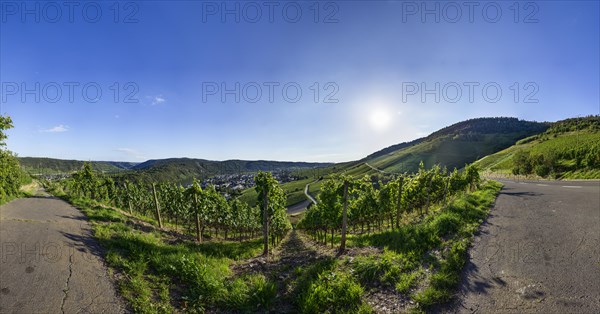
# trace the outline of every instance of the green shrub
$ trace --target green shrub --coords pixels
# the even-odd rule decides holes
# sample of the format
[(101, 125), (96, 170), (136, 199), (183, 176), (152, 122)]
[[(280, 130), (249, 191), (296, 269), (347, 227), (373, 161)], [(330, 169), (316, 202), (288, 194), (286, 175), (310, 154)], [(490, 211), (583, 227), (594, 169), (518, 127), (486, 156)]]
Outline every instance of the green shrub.
[(307, 292), (300, 305), (300, 309), (302, 313), (355, 313), (366, 310), (362, 304), (361, 297), (364, 289), (350, 276), (340, 272), (326, 272), (318, 276), (318, 280), (312, 283)]
[(415, 268), (418, 262), (418, 258), (414, 255), (407, 255), (395, 253), (391, 251), (387, 250), (379, 258), (375, 256), (360, 256), (355, 259), (353, 264), (354, 273), (361, 283), (368, 284), (375, 282), (380, 282), (389, 284), (394, 287), (398, 282), (406, 279), (407, 273)]
[(269, 309), (273, 302), (277, 294), (277, 288), (276, 284), (266, 279), (264, 275), (260, 274), (253, 274), (240, 277), (231, 282), (228, 287), (228, 295), (226, 299), (226, 303), (222, 307), (247, 312), (255, 312), (259, 309)]
[(459, 229), (462, 224), (461, 218), (458, 214), (450, 212), (442, 212), (434, 218), (431, 224), (437, 235), (441, 237), (456, 233)]

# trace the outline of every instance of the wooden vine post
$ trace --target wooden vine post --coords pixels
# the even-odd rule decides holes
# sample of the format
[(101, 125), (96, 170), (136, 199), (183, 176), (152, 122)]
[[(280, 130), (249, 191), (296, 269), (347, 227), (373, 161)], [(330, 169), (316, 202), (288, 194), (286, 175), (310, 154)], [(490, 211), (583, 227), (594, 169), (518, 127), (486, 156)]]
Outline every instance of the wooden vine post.
[(155, 204), (155, 211), (157, 219), (159, 226), (159, 228), (163, 228), (162, 219), (161, 220), (160, 209), (156, 190), (154, 182), (152, 185), (154, 198)]
[(197, 240), (200, 244), (202, 241), (202, 235), (201, 228), (199, 211), (198, 206), (198, 201), (197, 196), (195, 193), (193, 196), (194, 198), (195, 218), (196, 230)]
[(129, 212), (132, 216), (133, 214), (133, 212), (131, 200), (131, 195), (126, 183), (124, 185), (126, 192), (128, 204), (129, 210)]
[(344, 180), (343, 197), (343, 201), (342, 222), (342, 230), (340, 246), (338, 255), (344, 254), (346, 242), (347, 224), (347, 218), (348, 196), (348, 180), (346, 179)]
[(399, 179), (398, 186), (398, 194), (396, 212), (397, 210), (396, 217), (396, 228), (399, 229), (400, 227), (400, 217), (402, 209), (402, 205), (401, 203), (402, 199), (403, 185), (404, 178), (402, 175)]
[(269, 245), (268, 240), (269, 242), (268, 236), (269, 232), (268, 219), (268, 189), (266, 186), (263, 192), (263, 255), (268, 256), (269, 252)]

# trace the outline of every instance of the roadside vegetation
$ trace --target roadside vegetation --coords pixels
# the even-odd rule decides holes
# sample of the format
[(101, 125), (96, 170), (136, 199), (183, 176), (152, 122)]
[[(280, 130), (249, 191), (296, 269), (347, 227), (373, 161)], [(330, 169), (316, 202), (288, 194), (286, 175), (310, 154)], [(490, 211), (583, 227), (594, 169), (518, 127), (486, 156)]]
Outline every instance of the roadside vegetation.
[(600, 179), (600, 116), (589, 116), (589, 117), (569, 119), (554, 123), (548, 130), (543, 133), (520, 140), (514, 145), (497, 153), (487, 156), (476, 162), (484, 171), (494, 175), (521, 175), (536, 178), (565, 179)]
[[(154, 186), (149, 197), (153, 198), (157, 216), (153, 220), (141, 210), (144, 203), (140, 201), (147, 193), (131, 184), (123, 189), (126, 205), (135, 200), (135, 210), (128, 212), (112, 207), (120, 198), (110, 179), (92, 170), (88, 163), (70, 179), (54, 182), (46, 182), (48, 192), (63, 198), (79, 208), (85, 213), (94, 229), (94, 234), (105, 250), (105, 260), (115, 273), (120, 292), (135, 312), (143, 313), (202, 312), (213, 310), (250, 311), (264, 311), (273, 303), (276, 293), (275, 284), (262, 274), (234, 274), (230, 268), (234, 261), (256, 257), (261, 251), (268, 256), (270, 247), (277, 245), (290, 226), (283, 206), (283, 193), (270, 173), (259, 173), (257, 180), (258, 196), (266, 205), (254, 216), (242, 216), (255, 212), (233, 200), (231, 208), (224, 198), (210, 188), (203, 191), (197, 183), (188, 189), (170, 190), (165, 187), (160, 198), (167, 206), (186, 207), (196, 225), (197, 237), (190, 237), (162, 225), (158, 201), (159, 197)], [(261, 221), (271, 228), (262, 230), (262, 239), (251, 236), (243, 237), (241, 229), (227, 237), (227, 230), (220, 233), (218, 228), (230, 223), (242, 222), (231, 215), (226, 218), (227, 222), (219, 221), (214, 215), (232, 211), (239, 211), (241, 219), (246, 219), (259, 226)], [(212, 237), (208, 233), (208, 242), (203, 232), (210, 227), (214, 228)], [(168, 195), (180, 195), (167, 203)]]
[(7, 149), (5, 141), (8, 137), (6, 133), (7, 130), (13, 127), (12, 119), (8, 116), (0, 116), (0, 205), (8, 202), (13, 199), (22, 195), (20, 187), (25, 184), (30, 184), (32, 180), (28, 175), (24, 173), (21, 169), (16, 155)]

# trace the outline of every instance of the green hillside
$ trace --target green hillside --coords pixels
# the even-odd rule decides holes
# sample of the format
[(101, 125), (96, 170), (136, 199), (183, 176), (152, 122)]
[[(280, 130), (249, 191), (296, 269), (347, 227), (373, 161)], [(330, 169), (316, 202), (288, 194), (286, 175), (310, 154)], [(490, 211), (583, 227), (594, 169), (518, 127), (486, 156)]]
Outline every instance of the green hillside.
[(171, 159), (151, 160), (139, 164), (132, 168), (133, 171), (129, 171), (120, 175), (135, 180), (143, 180), (147, 178), (153, 181), (166, 181), (184, 184), (189, 184), (195, 179), (202, 180), (216, 175), (227, 174), (252, 173), (259, 171), (270, 171), (322, 167), (330, 165), (329, 163), (290, 162), (272, 161), (252, 161), (238, 160), (214, 161), (201, 159), (181, 158), (169, 158)]
[(589, 117), (568, 119), (553, 123), (549, 129), (543, 133), (526, 138), (506, 149), (478, 160), (477, 163), (483, 170), (498, 174), (514, 174), (531, 175), (561, 179), (585, 179), (600, 178), (600, 116), (591, 116)]
[[(19, 160), (22, 168), (27, 172), (33, 174), (54, 174), (69, 173), (80, 170), (83, 167), (84, 161), (74, 160), (66, 160), (50, 158), (34, 157), (20, 157)], [(92, 161), (91, 163), (93, 168), (98, 171), (109, 172), (115, 172), (124, 170), (132, 167), (137, 163), (121, 162), (99, 161)]]
[(417, 170), (420, 161), (424, 162), (427, 169), (437, 163), (450, 169), (461, 168), (465, 165), (485, 156), (499, 151), (512, 145), (517, 141), (526, 137), (543, 132), (548, 128), (548, 124), (521, 120), (514, 118), (480, 118), (460, 122), (433, 133), (427, 137), (412, 142), (407, 145), (400, 144), (400, 149), (392, 150), (388, 148), (367, 157), (365, 161), (370, 165), (379, 169), (390, 172), (413, 172)]
[[(550, 127), (550, 123), (543, 123), (520, 120), (516, 118), (499, 117), (501, 118), (480, 118), (463, 121), (441, 129), (426, 137), (388, 147), (357, 161), (337, 164), (320, 169), (320, 174), (316, 175), (312, 172), (299, 170), (298, 174), (307, 178), (301, 181), (286, 183), (282, 185), (288, 196), (288, 206), (306, 200), (303, 192), (305, 185), (320, 177), (327, 177), (333, 173), (343, 173), (355, 177), (367, 175), (381, 175), (386, 173), (413, 172), (417, 171), (421, 160), (428, 169), (437, 163), (451, 170), (455, 167), (461, 169), (465, 164), (474, 162), (480, 158), (499, 151), (511, 146), (521, 139), (544, 132)], [(244, 191), (242, 196), (244, 200), (252, 202), (256, 195), (252, 188)], [(318, 195), (320, 183), (313, 183), (310, 190), (312, 195)]]
[[(90, 161), (94, 170), (109, 173), (113, 173), (115, 177), (135, 181), (145, 180), (154, 182), (159, 181), (167, 181), (185, 184), (191, 183), (194, 178), (202, 180), (215, 175), (224, 174), (251, 173), (259, 171), (272, 171), (286, 169), (309, 169), (331, 165), (327, 163), (291, 162), (269, 161), (251, 161), (239, 160), (213, 161), (201, 159), (181, 158), (172, 158), (168, 159), (151, 160), (141, 163), (105, 161)], [(22, 168), (27, 172), (33, 174), (60, 174), (71, 173), (81, 169), (85, 161), (34, 157), (20, 157), (19, 160)]]

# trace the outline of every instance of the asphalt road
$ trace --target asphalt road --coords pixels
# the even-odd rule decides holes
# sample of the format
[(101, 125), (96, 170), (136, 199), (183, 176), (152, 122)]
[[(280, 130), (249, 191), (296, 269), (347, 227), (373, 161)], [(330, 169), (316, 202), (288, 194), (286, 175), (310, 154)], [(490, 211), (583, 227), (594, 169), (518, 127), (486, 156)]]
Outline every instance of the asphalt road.
[(0, 313), (121, 313), (126, 311), (124, 305), (109, 278), (101, 257), (101, 249), (91, 235), (91, 230), (82, 213), (62, 200), (49, 197), (37, 197), (16, 200), (0, 207)]
[(311, 183), (315, 183), (319, 180), (316, 180), (310, 183), (305, 186), (304, 192), (306, 196), (312, 203), (316, 205), (317, 203), (317, 202), (310, 194), (308, 190)]
[(311, 183), (315, 183), (319, 180), (312, 181), (314, 182), (309, 183), (305, 186), (304, 193), (306, 195), (307, 199), (303, 201), (290, 206), (286, 209), (287, 213), (291, 215), (294, 214), (300, 213), (306, 210), (311, 203), (316, 204), (317, 204), (317, 201), (309, 194), (308, 190)]
[(469, 251), (470, 259), (462, 275), (462, 282), (457, 301), (444, 308), (440, 312), (480, 313), (600, 313), (600, 182), (564, 181), (539, 182), (535, 181), (518, 182), (500, 180), (505, 184), (486, 223), (482, 227), (481, 232), (475, 237), (473, 246)]
[(293, 215), (294, 214), (300, 213), (306, 210), (307, 208), (311, 203), (311, 201), (309, 200), (304, 200), (304, 201), (297, 203), (288, 207), (287, 206), (286, 212), (287, 210), (287, 214)]

